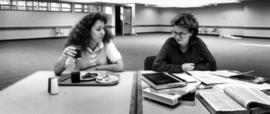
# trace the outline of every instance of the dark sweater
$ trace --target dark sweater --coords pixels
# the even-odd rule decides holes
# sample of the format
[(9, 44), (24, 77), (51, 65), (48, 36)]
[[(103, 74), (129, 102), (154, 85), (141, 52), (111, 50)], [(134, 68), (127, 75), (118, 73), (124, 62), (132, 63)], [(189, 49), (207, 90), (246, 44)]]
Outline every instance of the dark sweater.
[(199, 37), (191, 38), (188, 44), (188, 49), (185, 53), (181, 52), (180, 47), (180, 46), (173, 37), (172, 37), (168, 39), (162, 47), (154, 62), (152, 69), (155, 71), (164, 72), (169, 72), (176, 73), (183, 72), (181, 65), (185, 63), (192, 63), (196, 64), (194, 70), (216, 70), (216, 62), (214, 58), (208, 49), (206, 45)]

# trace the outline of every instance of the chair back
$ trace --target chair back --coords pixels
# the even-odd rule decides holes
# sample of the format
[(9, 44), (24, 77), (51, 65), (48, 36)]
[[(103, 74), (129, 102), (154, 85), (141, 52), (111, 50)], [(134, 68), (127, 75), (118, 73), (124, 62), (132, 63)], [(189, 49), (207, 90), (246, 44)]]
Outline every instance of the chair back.
[(145, 58), (144, 65), (144, 70), (152, 70), (152, 66), (156, 57), (157, 56), (148, 56)]

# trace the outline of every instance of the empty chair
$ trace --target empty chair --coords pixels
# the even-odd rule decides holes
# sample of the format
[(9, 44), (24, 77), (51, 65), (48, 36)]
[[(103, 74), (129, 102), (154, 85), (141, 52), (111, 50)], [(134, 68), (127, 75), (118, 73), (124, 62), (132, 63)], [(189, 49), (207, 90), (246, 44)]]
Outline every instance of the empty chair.
[(157, 56), (148, 56), (145, 58), (144, 65), (144, 70), (152, 70), (152, 66), (154, 61), (156, 57)]

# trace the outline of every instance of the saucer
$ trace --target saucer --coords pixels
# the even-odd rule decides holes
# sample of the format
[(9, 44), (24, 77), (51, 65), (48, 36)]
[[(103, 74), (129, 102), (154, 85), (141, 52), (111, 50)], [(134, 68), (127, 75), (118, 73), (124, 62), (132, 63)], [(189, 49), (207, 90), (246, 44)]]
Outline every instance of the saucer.
[(118, 81), (119, 79), (119, 77), (115, 75), (107, 74), (99, 76), (96, 77), (96, 82), (101, 83), (113, 83)]

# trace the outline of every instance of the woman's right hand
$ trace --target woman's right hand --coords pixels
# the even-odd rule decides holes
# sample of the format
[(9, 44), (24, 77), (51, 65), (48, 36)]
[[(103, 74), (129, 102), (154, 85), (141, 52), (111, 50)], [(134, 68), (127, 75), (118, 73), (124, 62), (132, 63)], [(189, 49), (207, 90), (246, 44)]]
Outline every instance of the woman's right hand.
[(195, 64), (193, 63), (185, 63), (183, 64), (182, 65), (182, 70), (185, 71), (190, 71), (194, 70), (195, 66)]
[(69, 46), (65, 48), (63, 52), (63, 54), (71, 57), (74, 58), (76, 55), (77, 54), (76, 49), (74, 46)]

